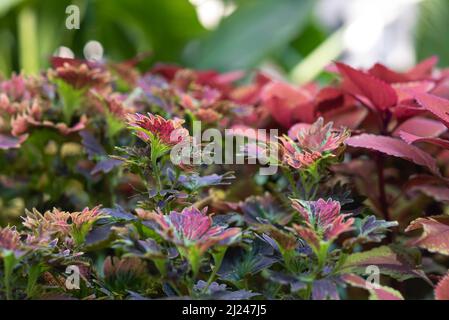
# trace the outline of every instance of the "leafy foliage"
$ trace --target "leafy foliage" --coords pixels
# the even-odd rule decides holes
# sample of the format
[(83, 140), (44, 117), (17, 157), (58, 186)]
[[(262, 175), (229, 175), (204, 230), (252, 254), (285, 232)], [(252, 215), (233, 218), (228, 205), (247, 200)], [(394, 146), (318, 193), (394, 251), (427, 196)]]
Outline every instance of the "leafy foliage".
[[(244, 72), (221, 73), (211, 70), (193, 70), (159, 63), (142, 75), (131, 62), (117, 63), (54, 58), (52, 68), (36, 76), (15, 75), (0, 82), (0, 169), (1, 198), (0, 259), (0, 297), (7, 299), (31, 299), (47, 297), (114, 299), (190, 298), (197, 299), (325, 299), (360, 298), (358, 288), (367, 291), (371, 299), (399, 300), (413, 296), (406, 287), (396, 283), (416, 279), (425, 294), (431, 294), (432, 279), (438, 279), (434, 297), (446, 299), (447, 276), (442, 276), (448, 250), (448, 220), (445, 207), (448, 200), (447, 143), (445, 87), (440, 86), (448, 74), (434, 71), (436, 60), (432, 58), (401, 74), (379, 64), (368, 70), (358, 70), (338, 62), (336, 81), (324, 87), (314, 83), (299, 87), (274, 79), (260, 72), (245, 83)], [(263, 164), (202, 163), (194, 160), (210, 146), (200, 143), (194, 120), (201, 120), (205, 130), (215, 128), (227, 138), (245, 138), (239, 151), (249, 159), (260, 151), (278, 171), (266, 177), (255, 172)], [(78, 290), (67, 287), (67, 269), (79, 272)], [(259, 131), (242, 130), (277, 128), (282, 134), (271, 140)], [(224, 155), (224, 138), (220, 136), (212, 153)], [(181, 145), (192, 152), (180, 160), (173, 156)], [(369, 281), (371, 267), (379, 268), (376, 283)], [(429, 251), (422, 257), (418, 247)]]

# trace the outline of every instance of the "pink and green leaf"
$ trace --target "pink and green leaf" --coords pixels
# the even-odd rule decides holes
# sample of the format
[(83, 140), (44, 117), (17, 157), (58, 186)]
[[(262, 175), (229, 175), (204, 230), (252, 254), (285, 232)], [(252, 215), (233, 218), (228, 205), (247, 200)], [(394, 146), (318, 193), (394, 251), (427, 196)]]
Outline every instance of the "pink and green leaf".
[(370, 295), (369, 300), (404, 300), (402, 294), (398, 291), (390, 287), (379, 285), (381, 284), (375, 286), (370, 283), (368, 284), (366, 280), (359, 276), (354, 274), (346, 274), (342, 276), (342, 280), (348, 284), (354, 287), (361, 288), (369, 291)]
[(419, 218), (411, 222), (405, 231), (405, 232), (422, 229), (423, 231), (419, 238), (411, 241), (410, 245), (418, 246), (427, 250), (431, 252), (449, 255), (449, 216), (445, 215), (442, 215), (425, 218)]
[(366, 272), (366, 268), (373, 265), (379, 267), (381, 273), (392, 277), (400, 281), (412, 278), (421, 278), (427, 281), (428, 280), (424, 273), (420, 270), (415, 268), (411, 263), (402, 257), (389, 246), (383, 246), (366, 251), (349, 255), (340, 268), (340, 274), (346, 274), (350, 273), (363, 274)]

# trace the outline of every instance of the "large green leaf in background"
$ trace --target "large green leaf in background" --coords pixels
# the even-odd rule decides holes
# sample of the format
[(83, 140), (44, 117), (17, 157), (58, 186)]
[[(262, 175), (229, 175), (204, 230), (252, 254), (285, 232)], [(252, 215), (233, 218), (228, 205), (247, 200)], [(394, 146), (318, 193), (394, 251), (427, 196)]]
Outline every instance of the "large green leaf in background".
[(449, 13), (449, 0), (425, 0), (420, 3), (420, 9), (418, 27), (417, 26), (416, 50), (418, 61), (436, 54), (440, 57), (439, 65), (444, 66), (449, 65)]
[(249, 0), (238, 2), (239, 8), (222, 22), (216, 30), (190, 46), (186, 51), (185, 57), (189, 65), (199, 68), (213, 68), (222, 71), (237, 69), (247, 69), (255, 66), (269, 54), (286, 45), (298, 35), (308, 20), (314, 1), (310, 0)]
[[(205, 30), (198, 21), (194, 7), (186, 0), (29, 0), (0, 0), (0, 40), (8, 45), (0, 46), (0, 72), (7, 74), (12, 70), (23, 70), (32, 73), (38, 69), (48, 66), (48, 59), (55, 50), (61, 45), (71, 48), (78, 57), (82, 57), (82, 50), (86, 42), (93, 39), (101, 42), (105, 49), (105, 55), (115, 61), (131, 58), (138, 53), (144, 51), (152, 51), (152, 61), (179, 61), (183, 48), (191, 39), (202, 35)], [(65, 26), (66, 15), (65, 10), (69, 4), (79, 5), (81, 12), (81, 28), (77, 30), (68, 30)]]
[(187, 0), (171, 0), (167, 1), (153, 0), (148, 1), (136, 0), (125, 0), (115, 1), (121, 5), (111, 5), (113, 1), (103, 0), (97, 0), (93, 9), (97, 14), (96, 19), (92, 19), (92, 28), (99, 39), (108, 39), (105, 48), (111, 43), (114, 51), (126, 50), (127, 42), (131, 39), (135, 43), (133, 54), (147, 50), (152, 50), (152, 61), (179, 61), (181, 52), (188, 41), (203, 34), (204, 29), (198, 21), (194, 7)]

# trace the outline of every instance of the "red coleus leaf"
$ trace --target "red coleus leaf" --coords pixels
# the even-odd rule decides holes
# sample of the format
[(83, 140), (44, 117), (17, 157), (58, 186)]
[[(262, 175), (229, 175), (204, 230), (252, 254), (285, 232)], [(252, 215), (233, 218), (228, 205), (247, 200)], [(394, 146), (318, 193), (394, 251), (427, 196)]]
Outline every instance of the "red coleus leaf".
[(419, 80), (429, 76), (434, 68), (438, 62), (438, 57), (436, 56), (432, 56), (422, 61), (406, 73), (407, 77), (411, 80)]
[(417, 94), (421, 94), (430, 92), (435, 86), (435, 83), (430, 81), (412, 81), (414, 82), (409, 82), (392, 84), (393, 89), (395, 90), (398, 97), (398, 102), (403, 102), (414, 99)]
[(358, 128), (366, 118), (369, 112), (367, 109), (359, 106), (352, 106), (350, 107), (346, 107), (331, 111), (327, 112), (322, 115), (326, 122), (333, 122), (335, 128), (344, 127), (353, 130)]
[(417, 95), (416, 93), (415, 98), (422, 107), (436, 116), (441, 119), (446, 126), (449, 127), (449, 100), (444, 99), (430, 94), (422, 93)]
[(370, 293), (370, 299), (375, 300), (405, 300), (401, 294), (401, 293), (389, 287), (385, 286), (378, 285), (374, 285), (370, 283), (361, 277), (357, 275), (353, 274), (346, 274), (342, 276), (342, 280), (348, 284), (352, 286), (368, 290)]
[(318, 112), (324, 112), (338, 108), (344, 106), (345, 94), (341, 89), (332, 87), (325, 87), (318, 92), (315, 98), (316, 107)]
[(416, 135), (411, 134), (403, 131), (398, 134), (401, 138), (401, 139), (410, 144), (417, 142), (424, 142), (436, 145), (446, 149), (449, 149), (449, 140), (445, 140), (440, 138), (425, 137), (421, 137)]
[(148, 113), (148, 115), (136, 114), (128, 114), (128, 123), (131, 127), (139, 129), (139, 128), (144, 130), (142, 131), (137, 130), (137, 136), (144, 141), (149, 141), (150, 139), (149, 133), (155, 136), (164, 144), (168, 146), (171, 146), (181, 142), (188, 138), (189, 132), (181, 126), (185, 121), (181, 119), (168, 120), (158, 115), (155, 115)]
[(84, 63), (86, 63), (86, 61), (78, 59), (68, 58), (66, 58), (54, 56), (50, 58), (50, 62), (53, 68), (63, 67), (65, 63), (66, 64), (67, 63), (74, 66), (79, 66)]
[(433, 252), (449, 255), (449, 216), (440, 215), (426, 218), (419, 218), (411, 222), (409, 226), (406, 228), (406, 232), (419, 229), (423, 229), (422, 235), (418, 239), (410, 241), (410, 245), (418, 246), (427, 250)]
[(200, 210), (192, 206), (183, 209), (181, 212), (173, 211), (166, 215), (159, 212), (146, 211), (142, 209), (136, 209), (138, 216), (144, 220), (150, 220), (155, 222), (157, 226), (154, 230), (167, 240), (172, 242), (181, 247), (197, 247), (202, 254), (211, 247), (215, 245), (226, 245), (236, 240), (240, 235), (240, 228), (229, 228), (218, 225), (214, 225), (211, 217), (207, 214), (207, 207), (200, 211)]
[(346, 84), (345, 89), (351, 94), (355, 96), (363, 102), (370, 104), (370, 106), (380, 110), (384, 110), (396, 105), (398, 100), (395, 90), (387, 83), (371, 75), (355, 69), (343, 63), (336, 63), (337, 66), (340, 72), (346, 80)]
[(419, 191), (430, 197), (434, 198), (436, 201), (445, 202), (449, 202), (449, 189), (445, 186), (422, 184), (424, 185), (419, 185), (412, 188), (410, 189), (413, 191)]
[(64, 68), (65, 64), (74, 67), (79, 67), (84, 64), (90, 68), (95, 68), (102, 67), (102, 64), (96, 61), (79, 59), (70, 58), (66, 58), (54, 56), (50, 58), (50, 62), (52, 66), (55, 70), (58, 68)]
[(272, 82), (266, 85), (265, 85), (261, 93), (262, 104), (267, 107), (270, 112), (272, 117), (280, 124), (289, 129), (295, 122), (313, 122), (314, 118), (314, 110), (313, 97), (306, 89), (296, 88), (286, 83), (278, 82)]
[[(341, 207), (339, 202), (331, 199), (325, 200), (320, 198), (316, 201), (303, 201), (295, 199), (292, 199), (292, 207), (301, 214), (307, 227), (313, 230), (317, 233), (323, 236), (324, 239), (331, 241), (337, 238), (341, 234), (350, 230), (352, 230), (352, 226), (354, 222), (354, 218), (347, 218), (350, 214), (341, 214), (340, 211)], [(295, 227), (300, 235), (305, 233), (304, 232), (303, 228), (295, 225)]]
[(370, 134), (362, 134), (362, 135), (351, 137), (346, 140), (346, 144), (353, 147), (369, 149), (407, 160), (419, 165), (427, 167), (432, 172), (438, 175), (440, 175), (435, 159), (427, 153), (414, 146), (410, 145), (403, 141), (395, 138)]
[(405, 121), (396, 128), (393, 133), (393, 136), (400, 136), (400, 132), (405, 132), (411, 134), (421, 137), (436, 137), (447, 131), (447, 128), (439, 121), (422, 117), (415, 117), (409, 119)]
[(449, 272), (437, 285), (435, 289), (435, 299), (438, 300), (449, 300)]
[(384, 65), (379, 63), (376, 63), (375, 65), (368, 70), (369, 74), (370, 74), (388, 83), (393, 83), (406, 82), (409, 80), (405, 74), (399, 73), (390, 69)]
[(438, 57), (434, 56), (421, 62), (406, 72), (400, 73), (390, 69), (382, 64), (376, 63), (368, 72), (374, 76), (386, 82), (391, 83), (407, 82), (426, 79), (430, 76), (433, 69), (438, 61)]
[(406, 100), (392, 108), (391, 109), (392, 114), (393, 112), (394, 117), (400, 120), (401, 120), (413, 117), (422, 114), (426, 112), (426, 110), (421, 107), (418, 103), (413, 100)]

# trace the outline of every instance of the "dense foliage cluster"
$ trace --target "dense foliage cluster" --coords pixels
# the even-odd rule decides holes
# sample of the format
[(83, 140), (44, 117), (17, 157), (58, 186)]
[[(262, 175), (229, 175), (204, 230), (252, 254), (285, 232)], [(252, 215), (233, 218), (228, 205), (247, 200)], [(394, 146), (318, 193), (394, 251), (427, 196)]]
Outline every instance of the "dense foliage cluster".
[[(0, 81), (0, 280), (0, 299), (144, 299), (167, 298), (222, 299), (399, 299), (409, 298), (449, 299), (449, 215), (447, 203), (449, 199), (449, 133), (449, 71), (435, 69), (436, 57), (425, 60), (406, 72), (396, 72), (378, 63), (368, 70), (358, 70), (340, 62), (328, 68), (326, 81), (297, 86), (261, 73), (195, 71), (171, 65), (157, 65), (143, 75), (135, 69), (136, 60), (115, 63), (53, 58), (51, 69), (36, 76), (15, 75)], [(273, 175), (260, 175), (259, 168), (267, 164), (234, 164), (174, 163), (169, 155), (177, 145), (194, 141), (193, 123), (201, 120), (202, 130), (214, 128), (235, 136), (245, 135), (240, 151), (248, 159), (261, 152), (276, 150), (279, 156), (268, 159), (268, 164), (279, 168)], [(246, 128), (279, 129), (277, 139), (252, 139)]]

